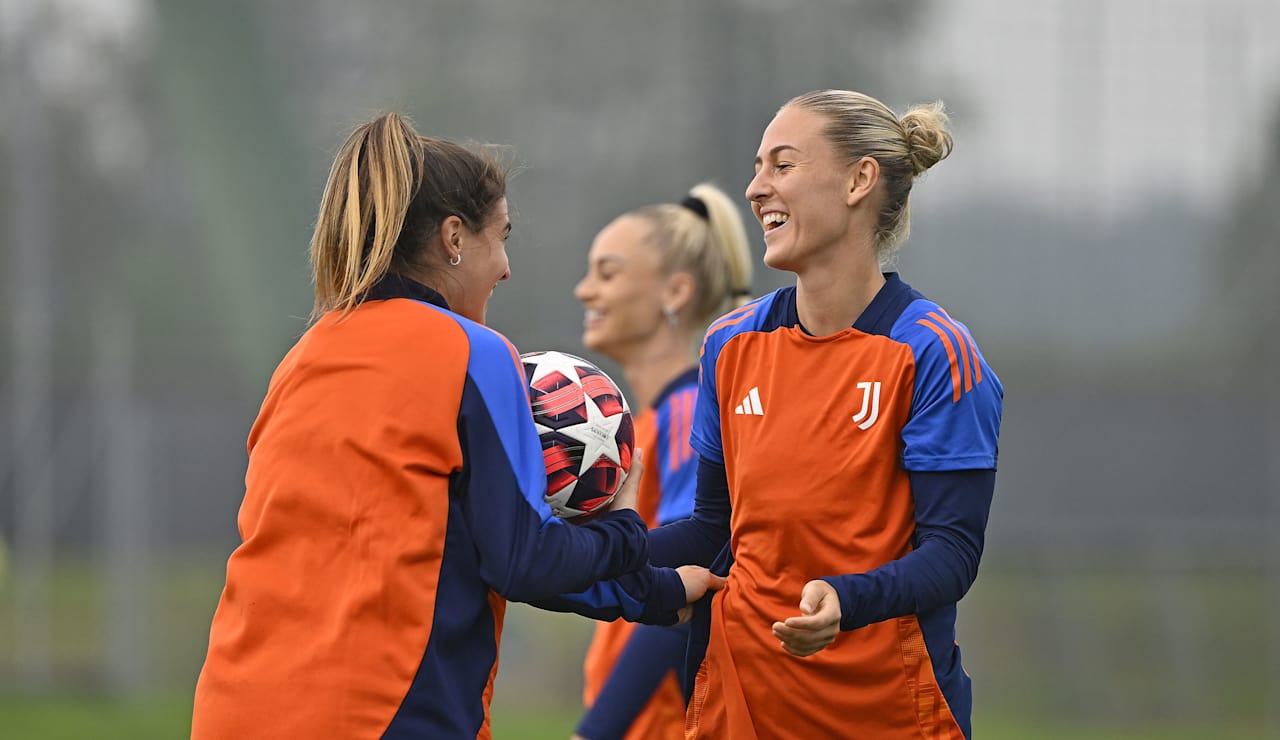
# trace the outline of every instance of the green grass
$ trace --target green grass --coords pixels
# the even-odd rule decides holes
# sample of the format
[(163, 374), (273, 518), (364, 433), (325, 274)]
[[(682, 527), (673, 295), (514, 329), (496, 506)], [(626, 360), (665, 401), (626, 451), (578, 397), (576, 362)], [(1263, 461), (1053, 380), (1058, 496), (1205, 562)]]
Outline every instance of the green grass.
[(72, 697), (58, 697), (35, 699), (8, 698), (0, 699), (0, 728), (4, 737), (13, 740), (170, 740), (189, 736), (191, 704), (190, 697), (165, 697), (133, 702), (121, 702), (98, 698)]
[[(188, 696), (170, 696), (129, 703), (93, 698), (59, 697), (34, 700), (0, 699), (0, 728), (6, 740), (171, 740), (188, 736), (191, 700)], [(1191, 726), (1179, 724), (1126, 728), (1095, 726), (1054, 726), (1035, 721), (979, 716), (975, 722), (977, 740), (1187, 740), (1203, 740), (1207, 738), (1230, 738), (1234, 740), (1261, 740), (1267, 736), (1262, 727), (1219, 724)], [(495, 740), (567, 740), (578, 717), (577, 710), (566, 708), (537, 710), (494, 707), (493, 725)]]
[[(1131, 572), (1052, 574), (996, 571), (984, 574), (961, 608), (958, 628), (968, 670), (974, 676), (977, 713), (973, 721), (979, 740), (1179, 740), (1264, 738), (1267, 705), (1276, 689), (1266, 671), (1267, 630), (1264, 582), (1258, 573), (1189, 575), (1172, 584)], [(222, 557), (157, 566), (146, 591), (145, 630), (150, 693), (135, 701), (112, 700), (113, 684), (104, 666), (103, 587), (96, 570), (84, 563), (60, 563), (52, 585), (52, 694), (43, 696), (26, 685), (9, 660), (17, 646), (11, 593), (0, 583), (0, 736), (3, 740), (168, 739), (188, 736), (191, 696), (223, 578)], [(568, 738), (579, 716), (573, 703), (581, 689), (581, 659), (592, 628), (586, 620), (511, 604), (507, 616), (493, 719), (497, 739)], [(1181, 621), (1167, 619), (1171, 602)]]

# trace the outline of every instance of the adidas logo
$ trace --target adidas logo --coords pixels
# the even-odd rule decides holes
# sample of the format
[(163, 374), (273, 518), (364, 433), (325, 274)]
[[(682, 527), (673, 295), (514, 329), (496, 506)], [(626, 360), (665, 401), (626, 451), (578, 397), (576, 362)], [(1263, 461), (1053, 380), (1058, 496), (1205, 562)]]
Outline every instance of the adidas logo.
[(748, 394), (743, 400), (735, 409), (735, 414), (756, 415), (763, 416), (764, 412), (761, 404), (758, 387), (752, 387)]

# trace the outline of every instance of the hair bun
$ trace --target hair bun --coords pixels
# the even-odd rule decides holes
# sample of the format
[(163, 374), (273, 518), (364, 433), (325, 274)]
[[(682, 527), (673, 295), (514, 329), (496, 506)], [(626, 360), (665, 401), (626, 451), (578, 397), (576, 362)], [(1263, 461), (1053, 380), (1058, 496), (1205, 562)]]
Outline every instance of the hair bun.
[(908, 146), (908, 156), (911, 163), (914, 175), (918, 176), (948, 156), (953, 148), (953, 141), (949, 128), (949, 118), (942, 103), (937, 102), (912, 107), (899, 120), (905, 132)]

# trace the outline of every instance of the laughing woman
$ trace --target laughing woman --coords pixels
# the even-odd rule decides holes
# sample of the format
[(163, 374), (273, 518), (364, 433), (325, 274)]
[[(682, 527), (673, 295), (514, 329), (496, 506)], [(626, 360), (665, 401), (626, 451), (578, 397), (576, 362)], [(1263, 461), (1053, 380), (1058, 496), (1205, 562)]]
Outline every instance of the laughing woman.
[(758, 299), (712, 324), (703, 343), (700, 385), (691, 441), (700, 458), (693, 517), (651, 531), (651, 557), (655, 563), (702, 563), (727, 576), (727, 586), (698, 606), (690, 649), (697, 675), (688, 714), (688, 737), (743, 740), (828, 738), (961, 740), (970, 736), (971, 687), (955, 639), (956, 605), (976, 578), (994, 486), (1003, 389), (965, 326), (882, 266), (909, 234), (908, 199), (915, 179), (949, 154), (953, 142), (940, 104), (918, 106), (899, 116), (869, 95), (826, 89), (797, 97), (782, 107), (764, 132), (746, 194), (764, 234), (766, 265), (796, 274), (795, 284)]

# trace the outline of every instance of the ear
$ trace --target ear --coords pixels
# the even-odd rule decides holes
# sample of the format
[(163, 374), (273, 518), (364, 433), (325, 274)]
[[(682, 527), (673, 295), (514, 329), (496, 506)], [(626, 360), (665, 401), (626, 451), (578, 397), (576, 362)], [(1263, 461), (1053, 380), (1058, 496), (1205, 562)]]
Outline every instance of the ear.
[(445, 252), (444, 257), (447, 261), (460, 253), (464, 226), (461, 218), (455, 215), (450, 215), (443, 220), (439, 231), (441, 244)]
[(850, 168), (849, 175), (846, 182), (847, 206), (854, 207), (871, 193), (878, 181), (880, 169), (878, 161), (869, 156), (864, 156)]
[(690, 304), (694, 297), (696, 282), (690, 273), (681, 271), (671, 274), (666, 278), (663, 290), (662, 304), (664, 309), (670, 309), (679, 314)]

